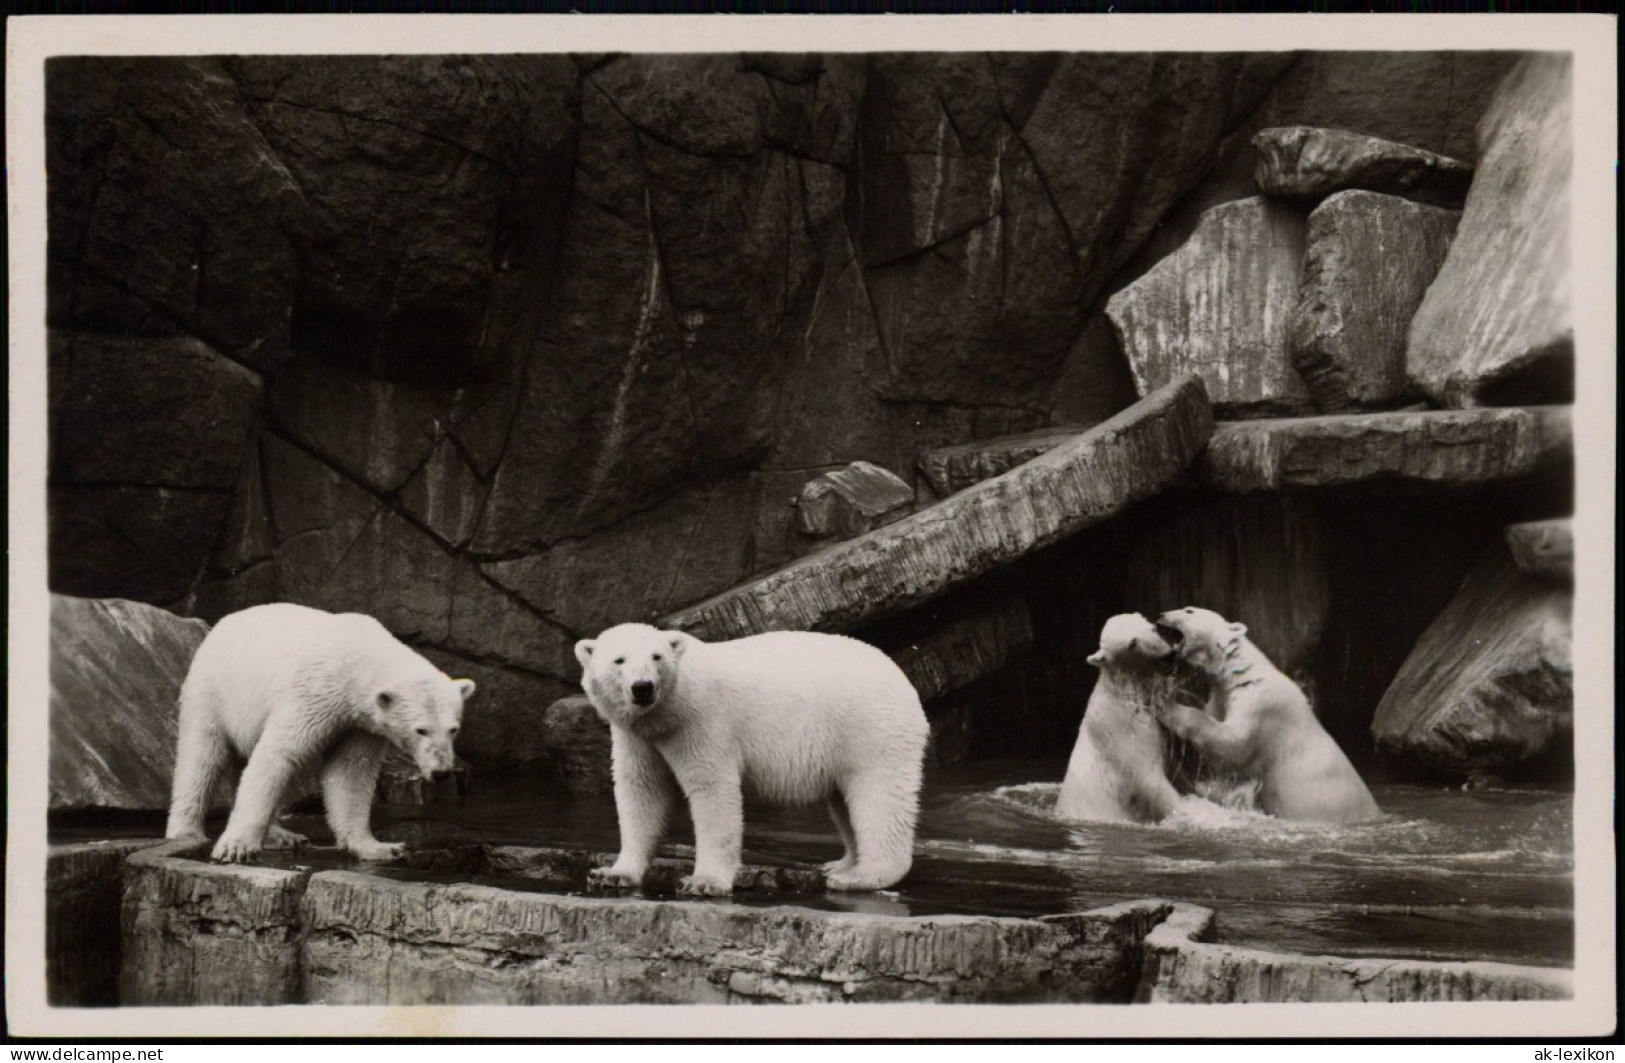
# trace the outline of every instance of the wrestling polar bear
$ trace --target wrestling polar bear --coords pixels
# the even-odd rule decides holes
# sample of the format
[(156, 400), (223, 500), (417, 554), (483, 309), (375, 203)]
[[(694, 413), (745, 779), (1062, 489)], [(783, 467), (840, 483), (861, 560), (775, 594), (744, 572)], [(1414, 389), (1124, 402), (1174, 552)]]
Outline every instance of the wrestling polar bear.
[(1160, 821), (1174, 811), (1181, 797), (1169, 777), (1169, 745), (1153, 711), (1156, 703), (1173, 702), (1180, 684), (1169, 668), (1176, 649), (1140, 614), (1122, 614), (1109, 618), (1101, 632), (1099, 650), (1086, 659), (1101, 672), (1088, 703), (1055, 808), (1057, 817), (1074, 820), (1138, 823)]
[(1203, 753), (1259, 779), (1258, 801), (1263, 811), (1283, 819), (1327, 823), (1350, 823), (1378, 819), (1382, 813), (1362, 780), (1334, 740), (1322, 729), (1302, 691), (1245, 637), (1246, 625), (1230, 622), (1213, 611), (1191, 607), (1162, 614), (1155, 625), (1172, 636), (1180, 657), (1206, 674), (1214, 684), (1213, 698), (1218, 708), (1212, 715), (1169, 700), (1152, 705), (1166, 727)]
[(382, 758), (390, 742), (410, 755), (424, 778), (442, 778), (454, 765), (453, 741), (475, 682), (450, 678), (389, 634), (377, 620), (360, 614), (332, 614), (290, 603), (257, 606), (225, 617), (205, 637), (192, 662), (180, 694), (179, 735), (172, 802), (166, 832), (167, 838), (204, 837), (204, 817), (216, 778), (233, 758), (246, 760), (229, 820), (212, 853), (214, 860), (236, 863), (252, 859), (263, 847), (289, 848), (306, 841), (272, 821), (297, 784), (318, 767), (327, 818), (339, 846), (368, 861), (399, 857), (403, 846), (378, 841), (371, 832), (370, 811)]
[(776, 632), (716, 643), (642, 624), (621, 624), (575, 646), (586, 694), (596, 710), (612, 727), (612, 773), (622, 847), (614, 864), (591, 874), (594, 886), (640, 885), (665, 827), (679, 788), (689, 803), (696, 839), (695, 869), (678, 887), (687, 895), (730, 894), (741, 859), (744, 787), (774, 803), (826, 802), (845, 847), (843, 859), (824, 865), (829, 889), (879, 890), (897, 883), (911, 868), (917, 801), (928, 727), (918, 694), (901, 670), (880, 650), (847, 637), (807, 632)]

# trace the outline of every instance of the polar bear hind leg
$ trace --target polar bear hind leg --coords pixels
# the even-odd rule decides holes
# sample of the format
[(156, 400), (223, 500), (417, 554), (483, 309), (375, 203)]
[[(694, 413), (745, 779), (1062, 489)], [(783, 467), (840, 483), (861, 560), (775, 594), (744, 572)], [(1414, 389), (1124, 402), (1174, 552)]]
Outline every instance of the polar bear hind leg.
[(826, 875), (838, 875), (846, 873), (857, 863), (858, 855), (857, 841), (843, 795), (838, 791), (830, 794), (827, 800), (828, 809), (843, 844), (844, 853), (841, 859), (823, 864), (822, 869)]
[(844, 891), (885, 889), (895, 884), (907, 874), (912, 864), (912, 846), (917, 812), (920, 766), (917, 759), (911, 759), (903, 778), (898, 775), (899, 767), (894, 764), (878, 765), (853, 779), (842, 792), (856, 845), (857, 861), (847, 869), (828, 874), (826, 881), (830, 889)]
[(218, 725), (212, 709), (194, 687), (183, 688), (179, 716), (179, 735), (170, 809), (165, 835), (167, 839), (205, 838), (204, 819), (216, 780), (234, 757), (227, 738)]

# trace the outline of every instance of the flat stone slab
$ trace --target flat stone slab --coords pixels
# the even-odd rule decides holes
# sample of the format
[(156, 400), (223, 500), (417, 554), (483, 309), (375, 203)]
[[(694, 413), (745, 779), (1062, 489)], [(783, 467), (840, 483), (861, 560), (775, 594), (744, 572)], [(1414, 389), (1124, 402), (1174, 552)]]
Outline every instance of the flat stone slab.
[(1074, 426), (1055, 426), (1024, 433), (928, 450), (921, 455), (917, 465), (938, 498), (945, 498), (974, 484), (1001, 474), (1080, 435), (1086, 428)]
[(1422, 149), (1373, 136), (1336, 129), (1292, 126), (1263, 129), (1251, 141), (1260, 156), (1254, 173), (1257, 185), (1266, 195), (1296, 199), (1318, 199), (1344, 190), (1358, 189), (1402, 197), (1442, 207), (1460, 207), (1473, 181), (1473, 167), (1467, 163)]
[(210, 627), (201, 620), (185, 619), (155, 607), (121, 599), (88, 599), (51, 595), (49, 807), (53, 808), (168, 809), (177, 737), (177, 698), (193, 655)]
[(1144, 976), (1135, 1000), (1139, 1002), (1172, 1003), (1280, 1003), (1335, 1002), (1374, 1003), (1545, 1000), (1573, 999), (1573, 971), (1487, 962), (1442, 962), (1281, 954), (1211, 942), (1215, 914), (1197, 906), (1175, 904), (1167, 918), (1147, 935), (1144, 945)]
[(1406, 348), (1409, 325), (1446, 256), (1459, 219), (1459, 212), (1418, 204), (1395, 196), (1363, 191), (1346, 191), (1330, 196), (1310, 214), (1303, 277), (1290, 325), (1291, 358), (1320, 409), (1327, 412), (1396, 407), (1408, 401), (1413, 395), (1406, 369)]
[(1531, 575), (1572, 586), (1574, 578), (1574, 558), (1572, 518), (1565, 517), (1547, 520), (1527, 522), (1511, 525), (1506, 530), (1506, 540), (1515, 562), (1521, 570)]
[(1440, 404), (1455, 407), (1572, 402), (1574, 346), (1570, 275), (1570, 192), (1573, 146), (1572, 71), (1569, 56), (1541, 53), (1523, 58), (1504, 80), (1478, 127), (1481, 162), (1452, 248), (1412, 322), (1407, 351), (1408, 372), (1419, 389)]
[(1572, 432), (1569, 406), (1525, 408), (1377, 413), (1221, 423), (1192, 469), (1193, 482), (1207, 489), (1240, 492), (1331, 488), (1360, 484), (1462, 486), (1515, 480), (1551, 471), (1572, 460)]
[(1213, 426), (1204, 388), (1197, 378), (1186, 375), (1076, 438), (1000, 476), (987, 480), (894, 524), (834, 546), (665, 618), (661, 623), (713, 641), (773, 630), (835, 630), (914, 605), (955, 585), (1108, 518), (1174, 481), (1206, 443)]
[(1204, 212), (1187, 242), (1107, 301), (1106, 312), (1118, 334), (1140, 394), (1144, 395), (1187, 372), (1199, 374), (1217, 416), (1225, 420), (1312, 413), (1312, 398), (1290, 359), (1288, 325), (1298, 298), (1306, 238), (1305, 217), (1292, 207), (1254, 197), (1223, 204)]
[(843, 468), (829, 471), (807, 482), (796, 499), (796, 529), (809, 536), (849, 538), (863, 533), (905, 513), (914, 500), (914, 488), (891, 471), (866, 461), (856, 461)]
[(1000, 600), (976, 615), (955, 621), (892, 654), (894, 660), (913, 683), (923, 702), (930, 702), (959, 689), (993, 672), (1032, 648), (1034, 633), (1030, 611), (1025, 600), (1012, 596)]
[(1422, 766), (1448, 779), (1472, 782), (1548, 774), (1567, 765), (1573, 742), (1572, 591), (1521, 572), (1504, 545), (1497, 542), (1479, 559), (1452, 600), (1424, 632), (1381, 699), (1371, 722), (1378, 748)]

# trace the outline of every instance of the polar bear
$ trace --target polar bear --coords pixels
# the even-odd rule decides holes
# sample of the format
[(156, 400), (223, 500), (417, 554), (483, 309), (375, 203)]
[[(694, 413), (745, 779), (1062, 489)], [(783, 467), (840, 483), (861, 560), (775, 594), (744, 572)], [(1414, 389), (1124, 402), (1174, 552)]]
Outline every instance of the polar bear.
[(1318, 722), (1303, 692), (1245, 637), (1246, 625), (1230, 622), (1211, 610), (1190, 607), (1161, 614), (1155, 626), (1177, 645), (1179, 656), (1211, 678), (1220, 711), (1209, 713), (1171, 702), (1154, 703), (1153, 710), (1169, 729), (1208, 756), (1259, 779), (1258, 802), (1263, 811), (1283, 819), (1325, 823), (1351, 823), (1379, 819), (1382, 812), (1346, 756)]
[(1181, 796), (1169, 777), (1170, 745), (1152, 710), (1154, 703), (1174, 701), (1180, 684), (1170, 668), (1176, 649), (1138, 612), (1110, 617), (1100, 633), (1100, 649), (1086, 660), (1101, 671), (1085, 712), (1054, 811), (1058, 817), (1075, 820), (1140, 823), (1160, 821), (1174, 810)]
[(368, 861), (398, 858), (404, 846), (381, 842), (371, 834), (370, 811), (381, 761), (390, 742), (410, 755), (425, 779), (442, 778), (454, 765), (453, 742), (475, 682), (450, 678), (389, 634), (377, 620), (361, 614), (335, 614), (283, 602), (253, 607), (225, 617), (207, 634), (194, 657), (180, 693), (179, 734), (172, 801), (166, 832), (168, 838), (204, 837), (204, 817), (215, 780), (230, 760), (246, 760), (229, 820), (211, 855), (219, 862), (249, 862), (263, 847), (288, 848), (304, 844), (306, 839), (275, 824), (273, 818), (301, 781), (318, 769), (327, 818), (339, 846)]
[(774, 803), (826, 802), (845, 848), (842, 859), (823, 865), (829, 889), (877, 891), (897, 883), (911, 868), (917, 801), (928, 727), (918, 694), (902, 671), (879, 649), (843, 636), (805, 632), (775, 632), (715, 643), (642, 624), (621, 624), (575, 646), (587, 697), (612, 728), (612, 769), (622, 848), (613, 866), (593, 872), (593, 886), (640, 885), (680, 789), (688, 801), (697, 841), (694, 873), (680, 882), (680, 892), (691, 895), (730, 894), (741, 861), (743, 788)]

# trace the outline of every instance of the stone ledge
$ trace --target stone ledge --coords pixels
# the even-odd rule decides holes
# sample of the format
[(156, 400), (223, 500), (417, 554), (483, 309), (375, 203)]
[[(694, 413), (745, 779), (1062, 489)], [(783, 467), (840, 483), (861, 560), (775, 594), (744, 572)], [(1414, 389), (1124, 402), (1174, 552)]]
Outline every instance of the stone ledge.
[(1231, 492), (1276, 491), (1349, 486), (1359, 484), (1462, 486), (1509, 481), (1556, 471), (1573, 458), (1569, 406), (1379, 413), (1222, 423), (1217, 425), (1208, 447), (1193, 464), (1192, 479), (1198, 487)]
[(837, 630), (920, 603), (955, 585), (1108, 518), (1173, 482), (1207, 441), (1212, 423), (1204, 388), (1194, 376), (1182, 377), (1080, 436), (1000, 476), (984, 481), (901, 521), (820, 552), (662, 619), (661, 626), (686, 630), (709, 641), (774, 630)]
[(1545, 1000), (1573, 999), (1573, 971), (1487, 962), (1446, 962), (1288, 955), (1211, 942), (1216, 917), (1211, 911), (1187, 904), (1172, 904), (1169, 916), (1145, 936), (1143, 977), (1134, 999), (1143, 1003), (1273, 1003), (1346, 1002), (1369, 1003)]

